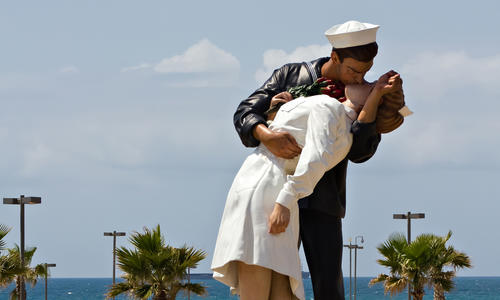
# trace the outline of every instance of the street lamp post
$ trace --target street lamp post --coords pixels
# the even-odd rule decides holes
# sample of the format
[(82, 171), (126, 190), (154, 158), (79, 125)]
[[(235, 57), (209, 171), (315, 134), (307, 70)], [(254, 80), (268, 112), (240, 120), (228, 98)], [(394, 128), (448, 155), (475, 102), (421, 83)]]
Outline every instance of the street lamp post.
[[(418, 213), (412, 214), (411, 212), (407, 212), (407, 214), (393, 214), (393, 219), (407, 219), (407, 238), (408, 246), (411, 242), (411, 219), (421, 219), (425, 218), (425, 214), (423, 213)], [(408, 283), (408, 300), (411, 300), (411, 284), (409, 280)]]
[(354, 300), (356, 300), (357, 294), (357, 250), (359, 249), (363, 249), (363, 247), (362, 246), (358, 246), (357, 241), (358, 238), (361, 238), (361, 241), (359, 242), (363, 243), (364, 241), (363, 236), (356, 236), (355, 239), (355, 243), (354, 247), (355, 251), (355, 255), (354, 272)]
[(352, 298), (352, 288), (351, 290), (352, 284), (352, 246), (353, 248), (351, 237), (349, 240), (349, 244), (343, 246), (349, 249), (349, 300), (353, 299)]
[[(112, 281), (113, 287), (115, 284), (115, 276), (116, 258), (116, 237), (119, 236), (124, 236), (127, 234), (124, 232), (120, 232), (115, 231), (111, 232), (104, 232), (104, 236), (113, 236), (113, 283)], [(115, 297), (112, 298), (115, 299)]]
[(355, 244), (352, 244), (352, 240), (350, 239), (349, 238), (349, 243), (348, 245), (344, 245), (344, 247), (349, 248), (349, 270), (350, 268), (349, 277), (349, 299), (351, 300), (353, 295), (352, 290), (352, 249), (356, 250), (355, 251), (354, 275), (354, 299), (356, 299), (357, 293), (356, 289), (357, 275), (357, 249), (363, 249), (363, 247), (358, 245), (357, 242), (357, 238), (361, 237), (361, 243), (365, 242), (364, 241), (363, 236), (356, 236), (355, 240)]
[[(191, 275), (190, 272), (190, 268), (188, 268), (188, 284), (192, 283), (191, 282), (190, 279)], [(188, 289), (188, 300), (190, 300), (190, 289)]]
[[(24, 262), (25, 246), (24, 247), (25, 239), (25, 213), (24, 204), (41, 204), (41, 197), (26, 197), (22, 194), (19, 198), (3, 198), (3, 204), (11, 204), (20, 205), (20, 256), (21, 266), (24, 266)], [(24, 276), (21, 275), (20, 278), (19, 291), (19, 295), (21, 300), (26, 300), (25, 287)]]
[(56, 267), (56, 264), (50, 264), (46, 263), (44, 264), (45, 266), (45, 300), (49, 299), (48, 298), (48, 268), (51, 267)]

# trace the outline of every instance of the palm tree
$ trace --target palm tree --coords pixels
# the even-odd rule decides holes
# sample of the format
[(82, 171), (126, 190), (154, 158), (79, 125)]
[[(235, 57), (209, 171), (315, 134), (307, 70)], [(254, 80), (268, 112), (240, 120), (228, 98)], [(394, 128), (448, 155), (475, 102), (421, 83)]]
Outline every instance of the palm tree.
[(1, 281), (0, 279), (0, 284), (7, 287), (14, 280), (17, 286), (10, 292), (10, 299), (15, 300), (19, 298), (21, 289), (23, 289), (26, 296), (25, 282), (29, 282), (33, 288), (36, 285), (38, 278), (44, 276), (46, 271), (44, 264), (37, 264), (34, 268), (30, 267), (31, 262), (37, 248), (35, 247), (31, 247), (25, 250), (24, 262), (24, 266), (21, 265), (20, 256), (20, 249), (18, 245), (11, 249), (8, 249), (8, 253), (3, 262), (3, 276)]
[[(445, 244), (451, 236), (451, 231), (446, 237), (442, 237), (431, 234), (424, 234), (420, 235), (412, 242), (408, 245), (404, 234), (394, 234), (383, 244), (376, 248), (385, 258), (377, 260), (378, 263), (389, 268), (389, 274), (381, 274), (370, 281), (370, 285), (381, 282), (384, 284), (385, 293), (391, 292), (391, 296), (401, 292), (405, 289), (406, 285), (410, 282), (412, 287), (411, 294), (415, 300), (422, 300), (425, 293), (424, 286), (434, 287), (435, 291), (435, 299), (444, 300), (444, 291), (450, 291), (454, 286), (453, 279), (457, 267), (470, 267), (470, 259), (463, 253), (455, 251), (453, 247), (446, 247)], [(443, 267), (453, 267), (454, 271), (445, 271)]]
[(15, 258), (9, 255), (5, 255), (1, 252), (7, 248), (5, 248), (6, 244), (3, 238), (9, 233), (11, 229), (4, 224), (0, 224), (0, 287), (5, 287), (9, 285), (15, 278), (16, 273), (19, 272), (18, 268), (18, 261), (15, 260)]
[[(380, 274), (375, 278), (371, 280), (369, 284), (373, 285), (376, 283), (383, 282), (384, 286), (384, 293), (388, 293), (392, 296), (401, 292), (404, 291), (409, 282), (416, 283), (412, 279), (411, 273), (417, 273), (414, 268), (410, 268), (410, 262), (406, 257), (409, 247), (406, 238), (403, 234), (398, 233), (390, 236), (390, 238), (385, 242), (377, 247), (378, 251), (385, 257), (376, 261), (383, 266), (388, 267), (390, 271), (389, 274)], [(422, 276), (414, 276), (417, 280), (417, 285), (413, 287), (416, 291), (421, 289), (418, 287), (425, 285), (425, 282), (421, 282)], [(414, 299), (419, 299), (419, 292), (416, 296), (414, 293)]]
[(453, 279), (456, 275), (456, 270), (460, 268), (468, 268), (472, 267), (470, 259), (465, 253), (455, 250), (453, 246), (446, 246), (446, 242), (451, 238), (452, 233), (450, 230), (445, 237), (433, 236), (431, 239), (432, 258), (433, 258), (429, 275), (431, 283), (434, 288), (434, 300), (445, 300), (445, 296), (444, 293), (452, 290), (455, 286)]
[(140, 233), (136, 232), (130, 236), (130, 241), (135, 248), (131, 250), (121, 247), (116, 252), (119, 268), (126, 274), (122, 277), (124, 281), (111, 287), (107, 295), (109, 297), (117, 296), (123, 293), (127, 293), (136, 299), (147, 299), (152, 296), (154, 300), (174, 300), (180, 291), (190, 291), (196, 294), (201, 295), (205, 294), (205, 287), (199, 284), (185, 283), (188, 268), (195, 268), (206, 256), (205, 252), (190, 247), (184, 246), (180, 248), (175, 248), (165, 244), (165, 241), (160, 231), (159, 224), (154, 230), (144, 228), (144, 233)]

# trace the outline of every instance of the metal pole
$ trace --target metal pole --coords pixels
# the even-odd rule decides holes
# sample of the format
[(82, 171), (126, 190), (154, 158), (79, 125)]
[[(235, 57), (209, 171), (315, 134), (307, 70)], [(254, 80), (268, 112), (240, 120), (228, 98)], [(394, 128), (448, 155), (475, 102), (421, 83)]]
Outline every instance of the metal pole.
[[(20, 254), (21, 268), (25, 267), (24, 266), (25, 242), (25, 209), (23, 199), (24, 201), (24, 195), (20, 195), (20, 226), (21, 230), (20, 235)], [(20, 279), (19, 290), (20, 288), (19, 295), (21, 300), (25, 300), (26, 299), (25, 295), (25, 291), (24, 276), (23, 274), (20, 275)]]
[(48, 270), (47, 263), (43, 264), (45, 265), (45, 300), (47, 300), (48, 296), (47, 295), (48, 285), (47, 280), (48, 274)]
[(407, 232), (408, 244), (412, 243), (411, 242), (411, 212), (408, 212), (407, 215)]
[[(411, 212), (408, 212), (407, 215), (407, 231), (408, 245), (410, 245), (411, 241)], [(408, 300), (411, 300), (411, 284), (409, 280), (408, 283)]]
[(349, 299), (351, 300), (352, 298), (352, 245), (350, 241), (349, 246), (349, 251), (350, 265), (350, 269), (349, 278), (350, 276), (349, 283)]
[[(113, 287), (115, 284), (115, 274), (116, 266), (115, 268), (116, 260), (116, 231), (113, 231)], [(114, 300), (114, 297), (113, 298)]]
[(51, 267), (56, 267), (56, 264), (50, 263), (51, 264), (47, 263), (44, 264), (45, 268), (45, 300), (47, 300), (48, 296), (48, 268)]
[(343, 245), (344, 247), (349, 248), (349, 300), (352, 300), (352, 247), (353, 249), (352, 241), (353, 240), (349, 239), (349, 244)]
[(363, 247), (358, 245), (357, 243), (357, 239), (360, 238), (361, 238), (361, 243), (365, 242), (364, 241), (363, 236), (356, 236), (355, 239), (355, 243), (353, 246), (355, 250), (355, 254), (354, 273), (354, 300), (358, 299), (357, 298), (357, 250), (359, 249), (363, 249)]
[[(188, 284), (190, 284), (190, 268), (188, 268)], [(190, 289), (188, 289), (188, 300), (190, 300)]]
[[(112, 284), (113, 288), (116, 282), (116, 237), (119, 236), (124, 236), (127, 234), (124, 232), (118, 232), (115, 230), (112, 232), (104, 232), (104, 236), (113, 236), (113, 273)], [(115, 299), (115, 297), (111, 297), (114, 299)]]
[(355, 253), (354, 266), (354, 300), (356, 300), (357, 290), (357, 252), (358, 246), (359, 245), (355, 244), (355, 248), (354, 249)]
[[(24, 268), (25, 262), (25, 209), (24, 204), (41, 204), (41, 197), (26, 197), (21, 194), (19, 198), (3, 198), (3, 204), (11, 204), (20, 205), (20, 244), (19, 248), (20, 263), (22, 268)], [(16, 284), (16, 289), (19, 300), (26, 300), (25, 281), (24, 275), (20, 274), (18, 278), (18, 284)]]
[[(411, 212), (407, 212), (407, 214), (393, 214), (393, 219), (407, 219), (407, 234), (408, 244), (412, 243), (411, 242), (411, 219), (421, 219), (425, 218), (425, 214), (423, 213), (412, 214)], [(408, 281), (408, 300), (411, 300), (411, 283), (412, 282)]]

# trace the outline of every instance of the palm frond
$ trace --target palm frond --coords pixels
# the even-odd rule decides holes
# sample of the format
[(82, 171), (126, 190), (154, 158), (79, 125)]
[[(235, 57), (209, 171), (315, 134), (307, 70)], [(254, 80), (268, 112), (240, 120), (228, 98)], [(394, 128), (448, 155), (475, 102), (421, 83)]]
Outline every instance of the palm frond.
[(47, 278), (50, 274), (48, 269), (50, 269), (44, 264), (39, 264), (35, 266), (34, 271), (38, 276), (47, 276)]
[(385, 242), (377, 247), (377, 248), (381, 254), (387, 257), (391, 257), (400, 253), (403, 253), (407, 246), (407, 244), (406, 237), (401, 233), (393, 233), (386, 242)]
[(16, 300), (20, 297), (19, 296), (17, 292), (17, 289), (15, 288), (10, 292), (9, 296), (9, 300)]
[(193, 247), (187, 247), (185, 244), (182, 248), (178, 248), (180, 261), (183, 263), (183, 267), (188, 268), (195, 268), (197, 267), (199, 262), (206, 258), (206, 252), (201, 250), (198, 250)]
[(129, 293), (133, 288), (133, 287), (130, 283), (126, 282), (120, 282), (110, 287), (106, 296), (108, 298), (116, 297), (117, 296), (124, 293)]
[(34, 287), (37, 282), (39, 277), (45, 275), (45, 269), (44, 265), (38, 265), (32, 269), (30, 266), (32, 259), (37, 249), (36, 247), (30, 247), (25, 250), (24, 265), (21, 265), (20, 256), (20, 248), (17, 244), (12, 248), (8, 249), (8, 254), (0, 257), (0, 286), (6, 286), (14, 281), (18, 282), (20, 280), (20, 276), (24, 277), (24, 282), (30, 283)]
[(4, 240), (3, 242), (3, 238), (10, 232), (11, 228), (6, 225), (2, 224), (0, 224), (0, 251), (4, 250), (6, 244)]
[[(27, 247), (29, 248), (25, 248), (24, 255), (25, 266), (26, 265), (30, 265), (31, 263), (31, 261), (37, 249), (36, 247)], [(15, 244), (13, 248), (8, 249), (9, 254), (7, 255), (15, 256), (20, 258), (20, 249), (19, 245)]]
[(160, 226), (158, 224), (155, 229), (151, 230), (148, 228), (144, 227), (144, 233), (134, 232), (129, 239), (131, 243), (138, 251), (145, 252), (156, 252), (161, 250), (165, 245), (165, 241), (161, 234)]
[(34, 287), (40, 277), (44, 277), (46, 275), (48, 276), (46, 268), (44, 264), (39, 264), (32, 268), (28, 268), (24, 275), (25, 277), (26, 282), (30, 283), (32, 287)]
[(446, 264), (454, 268), (471, 268), (472, 266), (470, 258), (466, 254), (462, 252), (454, 251), (455, 252), (451, 255), (449, 264)]
[(393, 233), (387, 241), (377, 247), (378, 252), (383, 255), (385, 259), (379, 259), (378, 263), (382, 265), (390, 268), (391, 274), (398, 274), (402, 273), (402, 269), (403, 265), (402, 263), (407, 246), (408, 247), (405, 236), (401, 233)]
[(147, 284), (139, 287), (134, 290), (134, 295), (139, 298), (142, 299), (147, 299), (154, 295), (155, 293), (155, 286), (153, 285), (147, 285)]
[(24, 268), (21, 268), (19, 258), (8, 255), (0, 256), (0, 287), (6, 287), (12, 283), (15, 279), (18, 274), (24, 271)]
[(455, 276), (455, 272), (451, 271), (446, 271), (448, 272), (442, 272), (433, 277), (433, 285), (435, 286), (437, 285), (441, 287), (443, 291), (451, 291), (455, 286), (453, 279)]
[(369, 283), (369, 286), (372, 286), (378, 283), (381, 283), (385, 281), (389, 276), (389, 275), (384, 274), (380, 274), (375, 278), (371, 279)]
[(383, 283), (384, 287), (384, 294), (390, 293), (391, 297), (392, 296), (399, 293), (403, 291), (407, 285), (407, 279), (403, 277), (384, 274), (379, 274), (378, 276), (370, 281), (369, 284), (371, 286), (377, 283)]
[(200, 284), (196, 283), (188, 283), (184, 284), (181, 284), (180, 287), (186, 294), (188, 291), (196, 294), (197, 295), (202, 296), (206, 295), (207, 292), (205, 287)]
[(385, 284), (384, 285), (384, 289), (385, 293), (390, 292), (390, 295), (393, 296), (404, 291), (407, 285), (407, 279), (403, 277), (389, 277)]

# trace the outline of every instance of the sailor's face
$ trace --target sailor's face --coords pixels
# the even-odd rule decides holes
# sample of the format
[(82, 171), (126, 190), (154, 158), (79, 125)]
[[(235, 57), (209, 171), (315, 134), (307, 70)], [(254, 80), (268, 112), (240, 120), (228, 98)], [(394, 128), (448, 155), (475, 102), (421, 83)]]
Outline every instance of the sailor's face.
[(345, 84), (358, 84), (363, 82), (365, 74), (369, 71), (373, 64), (373, 60), (366, 62), (359, 61), (352, 58), (345, 58), (339, 66), (340, 70), (340, 80)]

